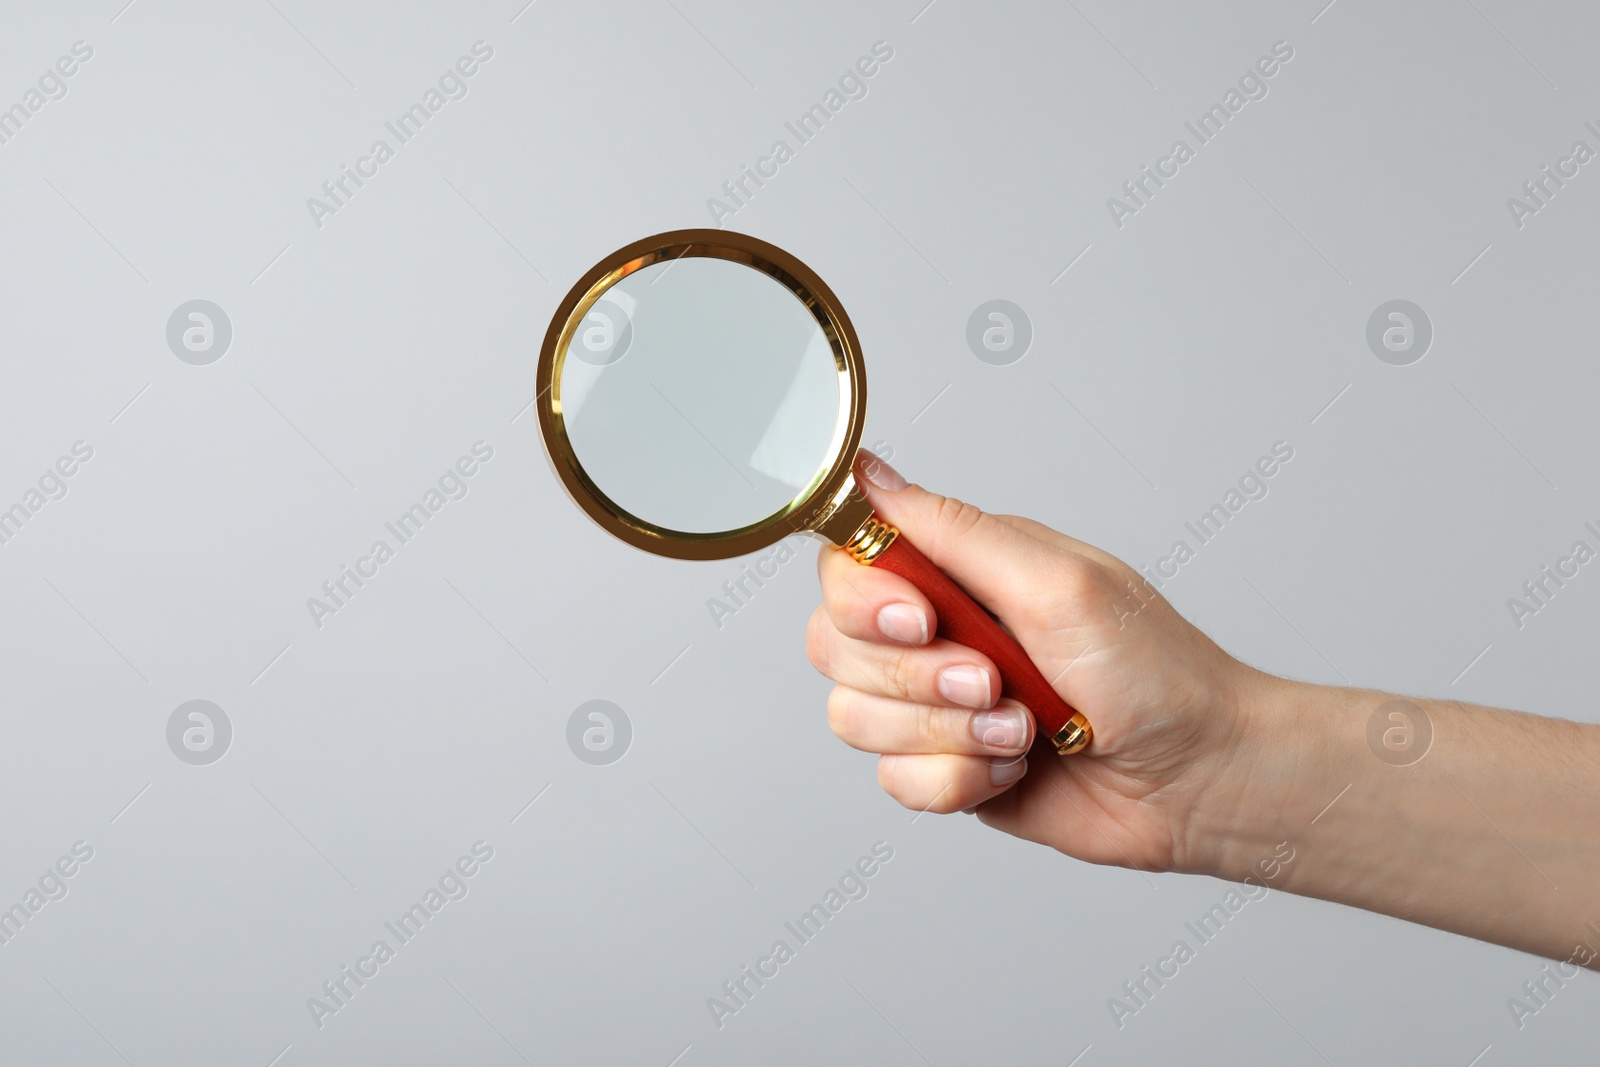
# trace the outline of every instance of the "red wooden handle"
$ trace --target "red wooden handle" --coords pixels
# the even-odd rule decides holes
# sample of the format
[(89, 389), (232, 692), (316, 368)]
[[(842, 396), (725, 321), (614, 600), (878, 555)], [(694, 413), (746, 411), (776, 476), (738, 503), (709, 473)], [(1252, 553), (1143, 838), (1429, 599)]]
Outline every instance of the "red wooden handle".
[(901, 534), (870, 565), (904, 576), (928, 598), (937, 613), (937, 635), (987, 655), (1001, 671), (1001, 693), (1020, 702), (1034, 714), (1041, 737), (1052, 738), (1077, 714), (1055, 691), (1015, 639), (981, 607)]

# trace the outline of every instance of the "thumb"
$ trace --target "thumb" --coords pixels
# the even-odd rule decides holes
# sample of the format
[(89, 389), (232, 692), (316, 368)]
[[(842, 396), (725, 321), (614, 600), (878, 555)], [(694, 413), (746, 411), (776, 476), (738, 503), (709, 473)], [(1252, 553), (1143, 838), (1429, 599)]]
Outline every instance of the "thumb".
[(1059, 584), (1063, 568), (1089, 562), (1037, 539), (1018, 526), (953, 497), (939, 495), (912, 484), (881, 459), (864, 450), (857, 457), (856, 474), (864, 494), (882, 519), (899, 529), (928, 558), (974, 598), (999, 613)]

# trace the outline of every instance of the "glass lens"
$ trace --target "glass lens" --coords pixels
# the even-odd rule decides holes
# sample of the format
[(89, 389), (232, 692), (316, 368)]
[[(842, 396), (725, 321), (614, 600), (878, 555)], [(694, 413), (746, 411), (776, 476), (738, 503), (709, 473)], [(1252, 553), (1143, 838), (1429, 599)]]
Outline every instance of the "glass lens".
[(609, 288), (578, 325), (559, 373), (559, 396), (568, 438), (583, 469), (606, 496), (637, 518), (667, 529), (693, 533), (721, 533), (754, 524), (782, 510), (832, 463), (841, 404), (841, 377), (821, 324), (788, 288), (758, 269), (712, 257), (686, 257), (640, 269)]

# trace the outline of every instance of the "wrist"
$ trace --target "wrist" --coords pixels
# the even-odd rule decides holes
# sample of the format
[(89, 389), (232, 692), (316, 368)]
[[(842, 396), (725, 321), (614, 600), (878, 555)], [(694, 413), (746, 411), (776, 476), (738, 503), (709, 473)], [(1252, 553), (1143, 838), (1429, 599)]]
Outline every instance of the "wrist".
[(1276, 870), (1275, 857), (1281, 862), (1285, 841), (1293, 848), (1296, 830), (1318, 815), (1316, 808), (1335, 798), (1354, 773), (1346, 757), (1352, 729), (1342, 709), (1347, 691), (1280, 678), (1241, 665), (1241, 672), (1229, 689), (1226, 715), (1231, 725), (1223, 749), (1210, 758), (1210, 770), (1196, 794), (1187, 823), (1188, 844), (1183, 871), (1235, 881), (1264, 877), (1263, 863)]
[(1334, 901), (1560, 959), (1600, 930), (1590, 897), (1560, 887), (1600, 885), (1600, 728), (1438, 700), (1402, 698), (1376, 691), (1287, 681), (1244, 669), (1229, 674), (1228, 700), (1208, 704), (1220, 740), (1194, 746), (1174, 848), (1174, 869)]

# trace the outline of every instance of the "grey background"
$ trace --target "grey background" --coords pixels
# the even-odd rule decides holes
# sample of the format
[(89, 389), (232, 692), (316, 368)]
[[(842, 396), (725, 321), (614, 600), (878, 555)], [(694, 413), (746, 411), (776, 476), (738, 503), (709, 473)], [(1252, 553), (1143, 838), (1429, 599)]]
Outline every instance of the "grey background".
[[(1540, 960), (1282, 893), (1253, 904), (1119, 1032), (1105, 1003), (1228, 889), (1220, 882), (1087, 867), (959, 817), (914, 816), (878, 792), (871, 759), (832, 738), (801, 633), (817, 595), (808, 549), (718, 629), (705, 604), (743, 565), (670, 563), (613, 543), (564, 499), (541, 454), (529, 404), (537, 343), (564, 288), (604, 252), (658, 229), (710, 224), (707, 202), (880, 39), (895, 57), (729, 224), (785, 246), (817, 270), (846, 303), (868, 354), (873, 440), (911, 477), (995, 509), (1026, 513), (1147, 564), (1280, 438), (1296, 457), (1165, 592), (1230, 650), (1268, 670), (1593, 718), (1598, 578), (1588, 569), (1519, 631), (1504, 601), (1600, 518), (1593, 425), (1600, 164), (1592, 164), (1520, 231), (1504, 203), (1600, 118), (1599, 12), (1576, 2), (1113, 4), (571, 2), (423, 4), (116, 0), (5, 8), (0, 101), (10, 104), (80, 38), (95, 55), (0, 153), (1, 496), (8, 507), (81, 438), (95, 453), (1, 551), (0, 898), (11, 904), (80, 839), (95, 855), (0, 953), (0, 1059), (13, 1064), (668, 1063), (1550, 1063), (1589, 1047), (1597, 986), (1584, 974), (1519, 1031), (1505, 1006)], [(453, 903), (320, 1030), (305, 1003), (480, 838), (496, 851)], [(1280, 38), (1296, 58), (1121, 230), (1105, 203)], [(896, 850), (871, 885), (719, 1031), (705, 1005), (879, 839)], [(480, 38), (495, 56), (337, 215), (314, 227), (305, 203)], [(481, 439), (495, 456), (337, 615), (315, 627), (305, 603)], [(1426, 359), (1394, 368), (1365, 347), (1368, 314), (1396, 297), (1426, 308), (1436, 332)], [(979, 362), (963, 339), (971, 310), (998, 297), (1027, 309), (1033, 349), (1010, 367)], [(181, 363), (163, 336), (172, 309), (198, 297), (227, 309), (232, 348), (209, 367)], [(572, 709), (599, 698), (627, 709), (632, 749), (609, 767), (581, 763), (564, 740)], [(171, 711), (195, 698), (226, 709), (233, 747), (209, 767), (181, 763), (164, 740)]]

